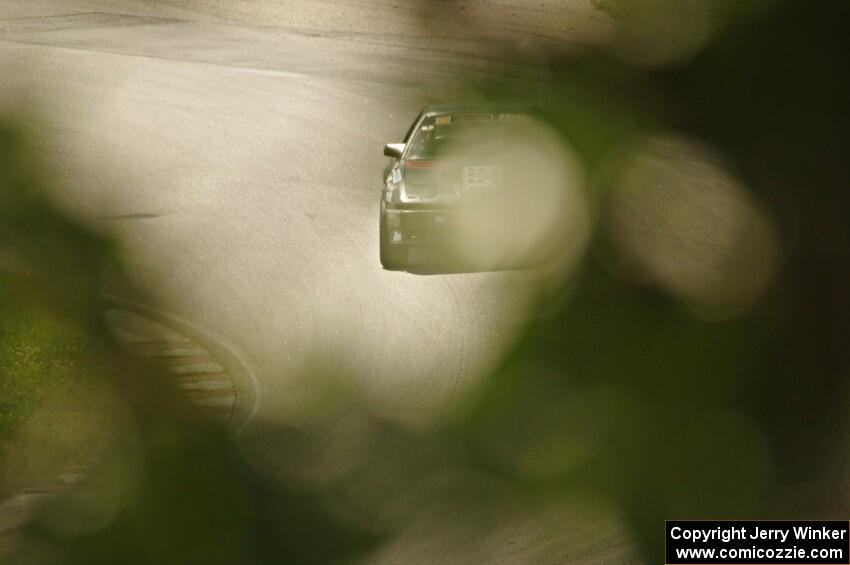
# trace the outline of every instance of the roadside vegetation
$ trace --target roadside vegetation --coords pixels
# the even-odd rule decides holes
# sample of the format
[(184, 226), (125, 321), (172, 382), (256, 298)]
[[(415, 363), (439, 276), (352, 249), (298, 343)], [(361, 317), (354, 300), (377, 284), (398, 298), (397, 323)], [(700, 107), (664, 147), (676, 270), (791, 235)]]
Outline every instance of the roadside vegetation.
[(79, 244), (88, 243), (75, 238), (64, 238), (62, 232), (70, 231), (71, 222), (59, 220), (39, 194), (41, 181), (37, 157), (25, 145), (23, 132), (13, 120), (6, 119), (0, 126), (0, 302), (0, 500), (27, 488), (38, 487), (75, 466), (86, 463), (95, 453), (104, 436), (103, 419), (108, 410), (107, 384), (99, 374), (101, 362), (96, 342), (92, 342), (89, 330), (72, 311), (60, 306), (63, 294), (72, 292), (74, 283), (80, 283), (79, 274), (63, 268), (74, 259)]
[(99, 432), (96, 423), (101, 410), (90, 373), (94, 369), (85, 336), (40, 301), (39, 293), (24, 280), (3, 273), (0, 278), (0, 413), (0, 499), (26, 488), (38, 486), (74, 465), (84, 463), (86, 455), (91, 455)]

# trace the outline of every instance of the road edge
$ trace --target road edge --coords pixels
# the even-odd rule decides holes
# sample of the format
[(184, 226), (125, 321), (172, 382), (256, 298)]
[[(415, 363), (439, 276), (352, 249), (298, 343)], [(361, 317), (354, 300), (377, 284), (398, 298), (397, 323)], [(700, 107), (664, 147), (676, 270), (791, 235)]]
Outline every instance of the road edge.
[(201, 324), (162, 309), (113, 294), (106, 294), (102, 297), (109, 306), (124, 309), (149, 318), (197, 342), (210, 352), (214, 358), (227, 368), (237, 392), (237, 405), (234, 411), (232, 426), (236, 435), (240, 434), (255, 418), (262, 404), (263, 391), (255, 369), (245, 353), (235, 344), (219, 333)]

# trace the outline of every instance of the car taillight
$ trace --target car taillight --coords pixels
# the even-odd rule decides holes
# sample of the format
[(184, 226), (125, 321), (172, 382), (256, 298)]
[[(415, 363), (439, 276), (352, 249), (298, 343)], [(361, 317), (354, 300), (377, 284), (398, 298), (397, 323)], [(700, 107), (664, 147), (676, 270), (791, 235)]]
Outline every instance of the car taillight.
[(455, 195), (457, 191), (457, 170), (450, 162), (437, 160), (411, 160), (404, 163), (405, 196), (415, 199), (432, 199), (440, 195)]
[(404, 163), (406, 169), (430, 169), (441, 168), (442, 164), (440, 161), (430, 160), (409, 160)]

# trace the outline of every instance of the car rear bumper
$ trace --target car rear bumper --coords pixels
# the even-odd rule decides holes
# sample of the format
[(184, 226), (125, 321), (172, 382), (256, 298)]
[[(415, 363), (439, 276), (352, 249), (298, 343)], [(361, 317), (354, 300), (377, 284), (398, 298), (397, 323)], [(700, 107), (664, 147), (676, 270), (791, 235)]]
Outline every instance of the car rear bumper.
[(406, 246), (435, 245), (445, 245), (450, 243), (458, 237), (459, 227), (468, 212), (463, 210), (438, 210), (430, 209), (420, 210), (398, 209), (387, 209), (385, 213), (389, 244)]

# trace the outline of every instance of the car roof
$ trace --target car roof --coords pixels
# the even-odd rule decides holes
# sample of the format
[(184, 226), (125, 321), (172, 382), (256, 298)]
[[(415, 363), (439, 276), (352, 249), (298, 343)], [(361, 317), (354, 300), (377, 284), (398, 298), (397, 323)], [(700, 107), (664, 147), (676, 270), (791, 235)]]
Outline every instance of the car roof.
[(425, 106), (423, 113), (428, 116), (462, 113), (472, 112), (479, 113), (488, 113), (511, 112), (530, 113), (539, 110), (535, 105), (527, 103), (507, 102), (489, 102), (480, 104), (462, 103), (430, 104)]

